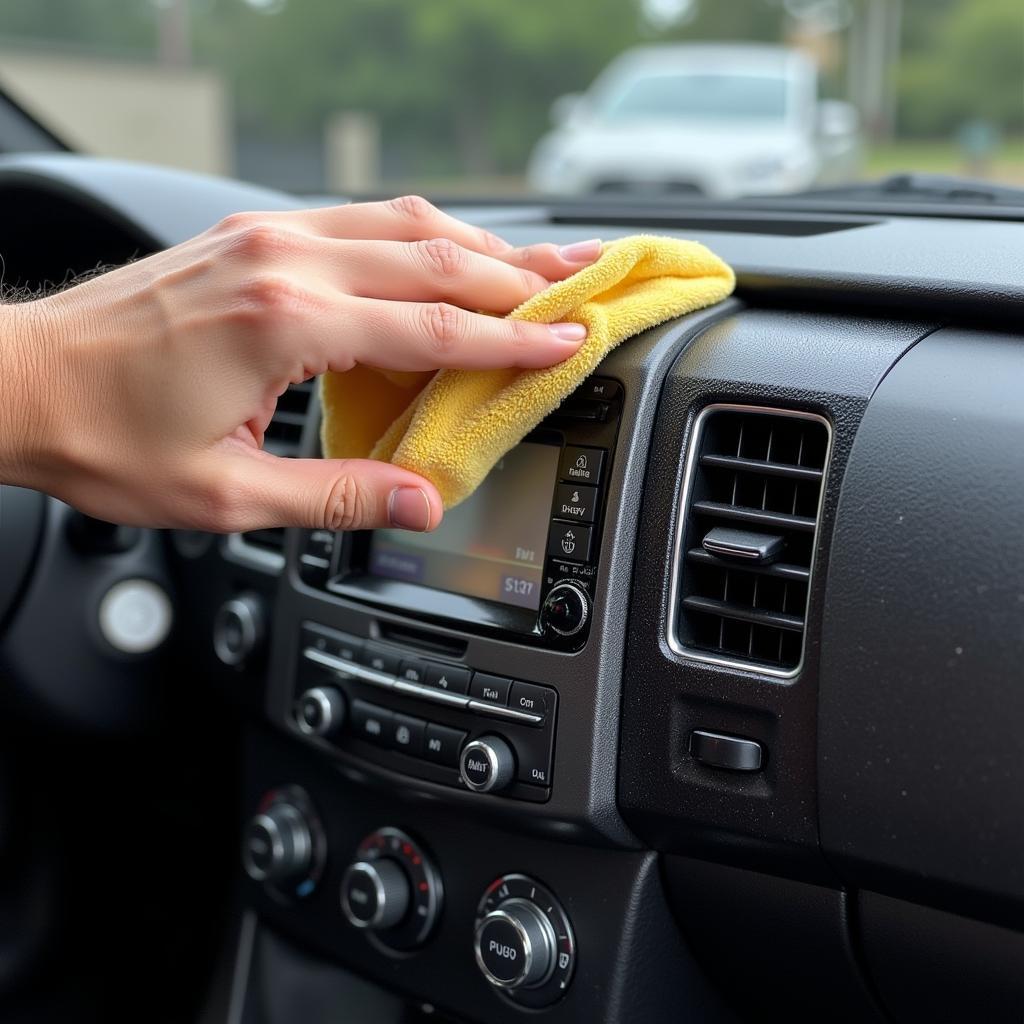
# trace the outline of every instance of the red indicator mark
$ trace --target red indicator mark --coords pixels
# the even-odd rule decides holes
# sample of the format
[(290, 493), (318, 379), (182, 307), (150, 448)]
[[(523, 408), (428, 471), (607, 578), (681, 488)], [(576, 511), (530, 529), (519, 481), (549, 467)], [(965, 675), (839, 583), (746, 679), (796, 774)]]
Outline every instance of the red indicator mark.
[(427, 892), (429, 888), (429, 884), (425, 881), (421, 881), (418, 886), (419, 890), (422, 892)]
[(410, 856), (412, 853), (412, 848), (410, 844), (406, 843), (402, 847), (402, 851), (406, 856)]
[(414, 856), (412, 860), (412, 863), (417, 866), (421, 864), (421, 858), (418, 856)]

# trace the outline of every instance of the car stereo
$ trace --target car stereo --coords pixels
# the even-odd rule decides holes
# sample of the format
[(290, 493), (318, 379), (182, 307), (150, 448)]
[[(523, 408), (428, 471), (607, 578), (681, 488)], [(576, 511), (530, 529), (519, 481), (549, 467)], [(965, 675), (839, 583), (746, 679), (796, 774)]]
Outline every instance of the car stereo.
[(306, 584), (369, 606), (396, 610), (411, 617), (556, 650), (578, 650), (586, 641), (598, 564), (606, 494), (623, 400), (622, 384), (606, 377), (588, 378), (555, 412), (501, 459), (474, 494), (446, 514), (437, 531), (421, 534), (389, 529), (344, 535), (312, 530), (305, 535), (298, 573)]

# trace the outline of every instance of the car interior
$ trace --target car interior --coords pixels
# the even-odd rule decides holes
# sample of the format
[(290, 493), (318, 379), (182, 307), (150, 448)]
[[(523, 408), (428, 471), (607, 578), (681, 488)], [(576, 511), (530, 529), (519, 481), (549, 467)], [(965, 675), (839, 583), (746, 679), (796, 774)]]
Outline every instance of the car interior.
[[(878, 182), (715, 201), (685, 194), (450, 199), (443, 208), (518, 245), (652, 234), (702, 241), (737, 271), (734, 296), (645, 332), (617, 348), (431, 535), (276, 528), (230, 535), (109, 525), (34, 490), (0, 487), (0, 1021), (127, 1021), (215, 1024), (458, 1024), (797, 1021), (1021, 1021), (1024, 1017), (1024, 363), (1024, 191), (908, 173)], [(178, 244), (236, 211), (301, 209), (323, 201), (223, 177), (52, 150), (0, 156), (0, 237), (5, 287), (32, 292)], [(315, 379), (282, 394), (265, 445), (277, 455), (319, 456), (321, 405)]]

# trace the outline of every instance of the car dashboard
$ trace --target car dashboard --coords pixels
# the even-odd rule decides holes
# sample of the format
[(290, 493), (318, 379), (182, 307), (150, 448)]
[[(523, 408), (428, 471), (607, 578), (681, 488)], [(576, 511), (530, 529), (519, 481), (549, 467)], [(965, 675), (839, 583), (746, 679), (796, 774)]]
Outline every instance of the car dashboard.
[[(9, 696), (37, 719), (100, 735), (158, 730), (174, 703), (180, 731), (194, 718), (236, 737), (232, 799), (225, 806), (226, 920), (205, 1019), (244, 1022), (363, 1020), (521, 1021), (537, 1014), (555, 1022), (790, 1020), (1019, 1020), (1024, 1007), (1024, 816), (1022, 812), (1024, 586), (1023, 226), (995, 213), (916, 209), (890, 213), (780, 200), (672, 210), (578, 204), (451, 204), (449, 210), (518, 244), (651, 232), (701, 240), (737, 269), (735, 297), (650, 330), (622, 345), (494, 471), (448, 533), (431, 538), (284, 529), (221, 537), (187, 531), (142, 531), (136, 543), (90, 562), (70, 548), (73, 509), (6, 487), (3, 556), (10, 560), (0, 648)], [(74, 157), (23, 157), (0, 161), (8, 282), (33, 286), (180, 242), (235, 210), (308, 206), (293, 197), (185, 174)], [(156, 581), (173, 598), (175, 629), (166, 647), (138, 658), (113, 650), (94, 628), (105, 593), (124, 580)], [(319, 456), (319, 392), (308, 381), (283, 395), (266, 443), (282, 455)], [(162, 689), (138, 685), (171, 663), (174, 680)], [(40, 647), (59, 613), (64, 643)]]

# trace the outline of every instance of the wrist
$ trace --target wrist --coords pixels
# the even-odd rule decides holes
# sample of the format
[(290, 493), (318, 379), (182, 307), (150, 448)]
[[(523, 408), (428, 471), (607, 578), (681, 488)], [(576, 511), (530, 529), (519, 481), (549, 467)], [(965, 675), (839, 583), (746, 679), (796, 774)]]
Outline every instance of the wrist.
[(54, 459), (52, 410), (60, 404), (55, 393), (61, 375), (53, 371), (58, 363), (59, 337), (57, 318), (44, 300), (0, 305), (0, 483), (45, 489), (46, 468)]

